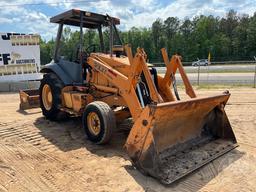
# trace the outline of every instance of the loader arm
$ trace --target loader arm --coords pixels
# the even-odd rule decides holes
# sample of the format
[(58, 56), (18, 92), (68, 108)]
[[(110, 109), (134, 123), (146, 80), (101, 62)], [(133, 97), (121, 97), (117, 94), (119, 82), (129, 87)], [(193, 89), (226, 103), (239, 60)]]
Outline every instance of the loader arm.
[[(161, 50), (164, 62), (167, 68), (165, 75), (160, 84), (162, 90), (166, 91), (166, 88), (170, 87), (170, 86), (172, 82), (172, 76), (175, 76), (177, 69), (179, 70), (181, 77), (185, 86), (186, 94), (192, 98), (195, 98), (196, 96), (196, 95), (190, 82), (187, 76), (182, 64), (179, 56), (177, 55), (172, 56), (171, 60), (169, 61), (166, 49), (164, 48), (161, 49)], [(172, 102), (174, 99), (173, 95), (170, 99)]]
[[(147, 57), (145, 52), (144, 49), (140, 48), (137, 48), (137, 52), (134, 58), (132, 58), (131, 49), (130, 47), (126, 47), (126, 51), (128, 56), (131, 68), (130, 74), (137, 74), (138, 76), (138, 72), (141, 73), (140, 69), (141, 70), (142, 70), (145, 76), (147, 84), (149, 88), (150, 96), (153, 102), (158, 103), (163, 102), (163, 100), (159, 93), (158, 92), (151, 76), (150, 72), (146, 63), (146, 57)], [(135, 78), (135, 76), (131, 77), (134, 78)], [(139, 66), (140, 68), (136, 67)]]
[(132, 116), (135, 119), (137, 119), (142, 110), (141, 106), (138, 99), (134, 88), (129, 84), (129, 80), (126, 76), (114, 69), (110, 67), (110, 66), (95, 55), (88, 57), (88, 64), (94, 69), (101, 74), (106, 77), (108, 81), (114, 84), (114, 85), (118, 90), (118, 94), (119, 94), (123, 97), (129, 108)]
[(133, 58), (130, 47), (126, 47), (128, 57), (130, 64), (130, 68), (129, 72), (128, 77), (118, 71), (112, 67), (111, 68), (111, 64), (103, 60), (96, 54), (92, 54), (88, 59), (88, 64), (94, 69), (105, 77), (106, 77), (109, 82), (113, 83), (116, 88), (118, 89), (118, 93), (123, 97), (129, 108), (135, 122), (142, 112), (142, 107), (136, 94), (135, 89), (140, 77), (139, 76), (143, 71), (146, 81), (149, 88), (150, 97), (154, 103), (160, 103), (164, 101), (161, 96), (158, 92), (154, 83), (147, 65), (145, 59), (146, 55), (143, 49), (138, 49), (136, 54)]

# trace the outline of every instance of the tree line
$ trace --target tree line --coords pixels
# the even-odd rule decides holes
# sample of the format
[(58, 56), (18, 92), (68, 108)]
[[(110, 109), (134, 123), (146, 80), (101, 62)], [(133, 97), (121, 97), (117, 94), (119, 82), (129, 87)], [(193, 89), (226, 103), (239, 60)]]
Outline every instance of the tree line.
[[(244, 14), (239, 14), (233, 10), (230, 10), (225, 17), (216, 17), (211, 15), (207, 16), (202, 15), (191, 18), (193, 19), (186, 18), (182, 20), (176, 17), (169, 17), (164, 20), (160, 19), (156, 19), (149, 28), (141, 27), (133, 27), (127, 31), (119, 31), (122, 42), (131, 44), (134, 52), (137, 47), (143, 47), (147, 54), (150, 62), (162, 62), (160, 50), (164, 46), (170, 55), (177, 54), (181, 55), (184, 61), (194, 61), (198, 59), (207, 59), (209, 52), (211, 53), (211, 61), (244, 60), (251, 60), (256, 54), (256, 12), (251, 16)], [(69, 27), (65, 27), (62, 39), (61, 54), (69, 58), (73, 58), (75, 54), (79, 40), (79, 31), (72, 31)], [(41, 40), (40, 46), (41, 50), (41, 63), (44, 64), (50, 62), (54, 48), (54, 39), (47, 41)], [(94, 44), (99, 45), (99, 38), (97, 32), (93, 30), (86, 30), (84, 34), (84, 45)], [(103, 33), (105, 48), (109, 49), (109, 30), (105, 29)]]

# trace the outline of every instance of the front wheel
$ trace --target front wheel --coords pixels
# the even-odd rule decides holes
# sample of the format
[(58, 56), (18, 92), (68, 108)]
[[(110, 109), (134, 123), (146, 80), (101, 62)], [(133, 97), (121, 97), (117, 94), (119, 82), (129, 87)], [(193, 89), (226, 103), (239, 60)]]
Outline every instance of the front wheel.
[(109, 105), (103, 102), (99, 101), (95, 101), (87, 105), (82, 117), (83, 127), (88, 138), (91, 141), (98, 144), (104, 144), (110, 141), (112, 134), (113, 131), (116, 127), (116, 121), (114, 112), (112, 110)]

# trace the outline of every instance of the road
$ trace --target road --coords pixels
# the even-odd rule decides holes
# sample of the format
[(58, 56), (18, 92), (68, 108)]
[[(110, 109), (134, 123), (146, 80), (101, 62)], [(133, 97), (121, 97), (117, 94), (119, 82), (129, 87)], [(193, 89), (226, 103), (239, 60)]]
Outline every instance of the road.
[[(201, 73), (199, 77), (199, 82), (202, 84), (224, 84), (245, 85), (253, 85), (254, 81), (254, 73)], [(189, 73), (187, 74), (191, 83), (197, 83), (198, 75), (197, 73)], [(182, 82), (181, 78), (179, 74), (177, 74), (176, 77), (177, 83), (181, 83)]]
[[(255, 65), (249, 64), (251, 65), (247, 64), (249, 65), (219, 65), (201, 66), (200, 68), (200, 72), (208, 72), (210, 73), (215, 72), (213, 73), (222, 72), (254, 72), (255, 70)], [(184, 67), (187, 73), (197, 73), (198, 71), (198, 67), (188, 66), (186, 66)], [(156, 68), (160, 73), (164, 73), (166, 68), (164, 67), (156, 67)]]
[[(253, 65), (220, 65), (218, 66), (212, 66), (206, 67), (204, 66), (200, 67), (200, 74), (199, 79), (201, 84), (228, 84), (247, 85), (253, 85), (254, 81), (254, 77), (255, 73), (254, 74), (255, 66)], [(191, 82), (193, 83), (197, 83), (198, 75), (198, 69), (197, 67), (187, 66), (188, 67), (184, 67)], [(156, 68), (159, 74), (164, 74), (167, 68), (163, 67), (158, 67)], [(179, 74), (177, 74), (176, 77), (178, 83), (181, 83), (181, 78)]]

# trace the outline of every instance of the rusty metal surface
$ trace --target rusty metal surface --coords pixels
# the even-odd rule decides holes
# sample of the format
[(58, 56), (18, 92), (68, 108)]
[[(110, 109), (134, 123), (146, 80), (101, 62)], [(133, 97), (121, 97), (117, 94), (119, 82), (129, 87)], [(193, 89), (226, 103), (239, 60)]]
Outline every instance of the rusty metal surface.
[[(217, 119), (223, 118), (223, 115), (218, 116), (219, 108), (221, 104), (225, 103), (230, 95), (221, 95), (213, 97), (197, 99), (192, 99), (188, 101), (172, 102), (160, 104), (152, 108), (153, 112), (154, 120), (152, 124), (155, 145), (158, 152), (159, 152), (177, 143), (182, 143), (190, 139), (200, 136), (204, 128), (213, 129), (210, 131), (218, 131), (215, 129), (222, 129), (227, 128), (220, 125), (217, 127), (212, 127), (211, 125), (218, 125)], [(228, 124), (227, 126), (231, 128)]]
[(134, 125), (142, 128), (137, 127), (137, 133), (134, 142), (128, 143), (127, 150), (135, 166), (141, 171), (156, 178), (161, 182), (165, 184), (169, 184), (197, 169), (220, 156), (231, 150), (238, 145), (231, 126), (224, 110), (224, 107), (229, 97), (229, 93), (212, 97), (192, 99), (188, 101), (169, 102), (150, 106), (143, 111), (142, 115), (147, 119), (151, 119), (144, 128), (141, 124), (143, 119), (141, 116)]
[(37, 89), (32, 89), (28, 90), (21, 90), (19, 91), (20, 99), (20, 109), (23, 110), (34, 108), (38, 108), (40, 106), (39, 97), (39, 90)]
[(169, 184), (181, 178), (199, 168), (224, 154), (238, 146), (238, 145), (230, 141), (219, 139), (215, 140), (210, 138), (203, 138), (202, 140), (198, 139), (193, 142), (189, 142), (177, 147), (172, 149), (171, 151), (169, 150), (164, 151), (160, 156), (159, 167), (159, 171), (157, 176), (161, 182), (165, 184)]

